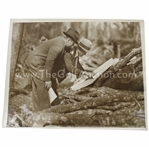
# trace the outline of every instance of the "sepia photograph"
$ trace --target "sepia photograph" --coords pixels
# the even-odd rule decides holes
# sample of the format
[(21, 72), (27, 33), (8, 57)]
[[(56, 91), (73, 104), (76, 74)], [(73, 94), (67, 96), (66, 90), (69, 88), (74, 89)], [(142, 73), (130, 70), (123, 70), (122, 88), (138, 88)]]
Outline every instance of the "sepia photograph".
[(8, 50), (7, 67), (4, 106), (3, 127), (40, 127), (47, 128), (80, 127), (112, 129), (147, 129), (146, 100), (146, 83), (144, 33), (144, 21), (140, 20), (90, 20), (80, 19), (76, 20), (66, 19), (51, 19), (47, 20), (41, 19), (37, 20), (35, 19), (25, 20), (15, 19), (10, 21), (10, 29)]

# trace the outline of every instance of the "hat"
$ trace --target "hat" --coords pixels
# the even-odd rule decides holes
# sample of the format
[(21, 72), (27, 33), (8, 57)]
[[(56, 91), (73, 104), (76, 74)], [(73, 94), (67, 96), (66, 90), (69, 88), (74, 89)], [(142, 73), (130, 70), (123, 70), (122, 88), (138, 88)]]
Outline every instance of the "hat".
[(80, 35), (75, 29), (71, 28), (69, 28), (66, 32), (62, 32), (67, 36), (70, 37), (74, 42), (78, 44), (78, 41), (80, 37)]
[(85, 38), (82, 38), (79, 43), (78, 46), (79, 49), (84, 51), (87, 52), (89, 51), (87, 50), (90, 50), (92, 43), (91, 41)]

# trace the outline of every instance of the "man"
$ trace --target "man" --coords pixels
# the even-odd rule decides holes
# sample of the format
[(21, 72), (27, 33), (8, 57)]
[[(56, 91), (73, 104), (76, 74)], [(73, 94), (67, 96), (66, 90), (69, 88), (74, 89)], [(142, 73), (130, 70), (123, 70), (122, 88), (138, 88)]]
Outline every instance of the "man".
[(88, 77), (91, 77), (92, 74), (89, 72), (84, 71), (84, 70), (80, 63), (79, 62), (79, 57), (80, 57), (84, 55), (89, 51), (92, 44), (88, 39), (82, 38), (80, 41), (80, 42), (77, 47), (73, 48), (70, 48), (66, 47), (64, 51), (61, 52), (55, 61), (52, 71), (52, 78), (51, 76), (52, 83), (52, 87), (56, 94), (57, 94), (57, 98), (52, 102), (52, 105), (56, 105), (60, 103), (57, 90), (57, 79), (60, 84), (66, 77), (66, 75), (69, 71), (70, 72), (74, 74), (78, 77), (82, 75), (84, 75)]
[(74, 45), (74, 43), (78, 44), (78, 40), (80, 36), (78, 32), (74, 29), (72, 28), (70, 28), (66, 31), (68, 32), (62, 32), (65, 34), (63, 35), (50, 40), (46, 41), (42, 44), (36, 47), (35, 49), (29, 56), (25, 61), (33, 77), (32, 78), (32, 95), (34, 110), (37, 111), (38, 111), (49, 108), (51, 106), (50, 103), (48, 92), (48, 90), (51, 86), (51, 71), (53, 67), (55, 61), (58, 55), (62, 52), (65, 47), (70, 47)]
[(91, 41), (87, 40), (89, 39), (83, 38), (82, 38), (79, 43), (77, 47), (77, 49), (75, 49), (73, 55), (69, 54), (71, 53), (66, 52), (65, 56), (64, 54), (64, 59), (67, 71), (73, 73), (74, 75), (75, 73), (77, 77), (78, 77), (83, 74), (89, 77), (91, 74), (91, 73), (84, 71), (84, 69), (80, 63), (79, 61), (79, 57), (81, 57), (87, 53), (90, 49), (92, 44)]

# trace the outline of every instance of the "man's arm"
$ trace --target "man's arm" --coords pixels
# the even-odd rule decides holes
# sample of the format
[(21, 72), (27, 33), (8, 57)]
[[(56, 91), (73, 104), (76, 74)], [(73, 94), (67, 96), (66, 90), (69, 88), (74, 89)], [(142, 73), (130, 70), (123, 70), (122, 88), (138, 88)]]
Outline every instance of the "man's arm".
[(72, 73), (78, 76), (79, 75), (80, 75), (82, 71), (79, 69), (74, 67), (73, 64), (73, 59), (71, 54), (67, 52), (64, 54), (64, 60), (67, 70)]
[(62, 51), (62, 48), (58, 46), (52, 46), (49, 50), (46, 61), (44, 68), (45, 68), (44, 81), (50, 81), (51, 79), (51, 71), (53, 67), (55, 60), (60, 52)]

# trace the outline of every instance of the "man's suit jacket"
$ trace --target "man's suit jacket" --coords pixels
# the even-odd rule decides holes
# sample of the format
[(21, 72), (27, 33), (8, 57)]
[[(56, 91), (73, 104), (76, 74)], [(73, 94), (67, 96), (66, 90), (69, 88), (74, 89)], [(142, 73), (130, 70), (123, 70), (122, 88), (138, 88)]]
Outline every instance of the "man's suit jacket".
[(33, 50), (27, 59), (26, 58), (26, 63), (32, 73), (38, 75), (39, 79), (44, 80), (42, 81), (47, 81), (51, 80), (51, 76), (50, 74), (53, 67), (54, 63), (56, 59), (59, 54), (64, 49), (65, 45), (65, 43), (61, 36), (60, 36), (53, 39), (46, 41), (42, 44), (36, 47), (34, 51)]
[(84, 70), (80, 63), (79, 62), (79, 57), (75, 57), (75, 55), (74, 55), (69, 52), (66, 52), (65, 50), (61, 52), (56, 59), (52, 70), (52, 75), (54, 75), (50, 77), (54, 78), (52, 79), (57, 78), (59, 82), (59, 83), (63, 81), (66, 77), (67, 73), (70, 72), (74, 74), (78, 77), (81, 73), (83, 69)]

